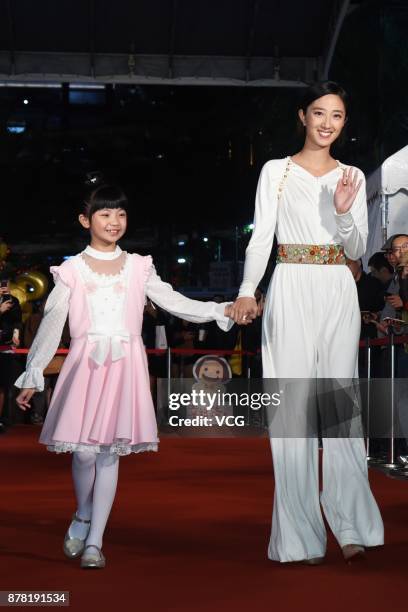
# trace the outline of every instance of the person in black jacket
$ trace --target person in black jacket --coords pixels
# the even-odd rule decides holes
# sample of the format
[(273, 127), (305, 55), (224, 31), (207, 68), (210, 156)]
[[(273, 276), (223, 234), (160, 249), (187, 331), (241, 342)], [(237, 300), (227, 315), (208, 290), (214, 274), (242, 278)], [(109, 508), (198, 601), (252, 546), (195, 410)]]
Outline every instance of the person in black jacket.
[[(395, 309), (396, 317), (402, 320), (407, 321), (407, 325), (401, 325), (399, 332), (405, 334), (408, 332), (408, 320), (406, 307), (408, 298), (407, 279), (408, 251), (408, 234), (399, 234), (393, 239), (391, 249), (396, 262), (396, 277), (398, 281), (398, 295), (392, 296), (388, 299), (394, 298), (391, 304)], [(396, 376), (399, 378), (408, 378), (408, 352), (403, 345), (399, 345), (396, 349)]]
[[(397, 462), (403, 469), (408, 480), (408, 412), (407, 408), (408, 404), (408, 343), (397, 345), (395, 349), (395, 373), (397, 384), (395, 392), (395, 400), (400, 426), (400, 438), (397, 438), (396, 443), (398, 457)], [(396, 317), (406, 322), (406, 324), (401, 324), (398, 329), (398, 332), (408, 336), (408, 234), (399, 234), (392, 239), (391, 249), (395, 260), (399, 291), (392, 304), (396, 310)]]
[(19, 337), (15, 330), (21, 332), (22, 314), (18, 300), (10, 294), (8, 278), (4, 272), (0, 272), (0, 433), (5, 432), (5, 427), (2, 418), (6, 395), (8, 389), (14, 380), (14, 362), (10, 355), (3, 352), (11, 347), (19, 344)]
[(393, 267), (388, 260), (384, 253), (385, 252), (377, 252), (372, 255), (368, 261), (368, 267), (370, 270), (371, 276), (375, 278), (381, 282), (387, 292), (389, 286), (393, 280), (395, 272)]
[(355, 261), (347, 259), (347, 264), (352, 273), (356, 283), (359, 304), (362, 315), (362, 322), (360, 338), (373, 338), (377, 336), (377, 329), (375, 323), (378, 317), (379, 313), (384, 307), (385, 287), (378, 279), (364, 272), (361, 260)]

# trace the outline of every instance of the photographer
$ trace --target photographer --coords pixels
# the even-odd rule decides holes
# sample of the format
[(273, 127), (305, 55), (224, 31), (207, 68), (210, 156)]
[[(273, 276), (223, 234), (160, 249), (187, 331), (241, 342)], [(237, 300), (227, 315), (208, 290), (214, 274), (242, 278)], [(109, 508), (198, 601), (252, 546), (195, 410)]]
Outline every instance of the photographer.
[(5, 427), (2, 418), (7, 392), (15, 378), (13, 370), (15, 365), (11, 356), (5, 352), (10, 350), (13, 347), (18, 347), (20, 343), (20, 333), (22, 321), (22, 315), (20, 306), (18, 300), (10, 294), (9, 281), (4, 271), (0, 271), (0, 433), (5, 433)]
[[(386, 308), (390, 313), (386, 312), (388, 318), (389, 331), (396, 335), (408, 334), (408, 234), (399, 234), (391, 237), (385, 244), (383, 249), (387, 250), (389, 259), (396, 271), (393, 287), (386, 299)], [(400, 427), (400, 437), (396, 439), (397, 457), (397, 463), (407, 471), (408, 478), (408, 416), (406, 407), (408, 400), (408, 344), (398, 344), (395, 348), (395, 376), (396, 380), (395, 399)]]
[[(396, 272), (398, 280), (398, 295), (393, 295), (389, 297), (387, 301), (395, 308), (397, 318), (407, 323), (405, 325), (401, 323), (395, 333), (408, 334), (408, 235), (402, 233), (394, 239), (392, 245), (392, 251), (396, 261)], [(408, 378), (408, 344), (397, 346), (396, 354), (397, 358), (396, 363), (397, 368), (396, 375), (399, 378)]]
[(384, 288), (384, 291), (388, 291), (388, 289), (393, 280), (395, 272), (394, 268), (388, 260), (386, 256), (383, 252), (377, 252), (372, 255), (368, 261), (368, 267), (369, 267), (371, 276), (375, 278), (381, 282)]
[(362, 264), (361, 259), (356, 261), (347, 259), (347, 264), (353, 275), (357, 288), (358, 298), (362, 319), (360, 338), (375, 338), (377, 334), (376, 322), (378, 321), (379, 315), (384, 306), (384, 295), (385, 297), (384, 285), (376, 278), (372, 275), (366, 274), (362, 268)]

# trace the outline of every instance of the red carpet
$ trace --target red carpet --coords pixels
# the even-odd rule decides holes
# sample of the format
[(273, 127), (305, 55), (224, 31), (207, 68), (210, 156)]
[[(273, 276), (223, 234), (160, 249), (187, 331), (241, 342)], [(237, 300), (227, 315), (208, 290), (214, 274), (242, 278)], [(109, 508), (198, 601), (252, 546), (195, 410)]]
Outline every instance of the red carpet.
[(407, 610), (408, 530), (408, 484), (371, 471), (370, 478), (385, 521), (386, 547), (368, 551), (367, 559), (352, 567), (345, 565), (335, 541), (330, 535), (326, 564), (316, 567), (277, 564), (266, 559), (266, 551), (269, 534), (273, 487), (268, 439), (163, 439), (160, 451), (121, 459), (118, 493), (105, 537), (106, 570), (86, 571), (79, 569), (79, 562), (66, 559), (62, 552), (62, 542), (74, 505), (70, 476), (70, 456), (51, 454), (37, 443), (39, 428), (21, 425), (15, 427), (0, 439), (1, 477), (0, 590), (70, 590), (71, 610), (119, 610), (172, 611), (292, 611), (303, 610), (348, 611)]

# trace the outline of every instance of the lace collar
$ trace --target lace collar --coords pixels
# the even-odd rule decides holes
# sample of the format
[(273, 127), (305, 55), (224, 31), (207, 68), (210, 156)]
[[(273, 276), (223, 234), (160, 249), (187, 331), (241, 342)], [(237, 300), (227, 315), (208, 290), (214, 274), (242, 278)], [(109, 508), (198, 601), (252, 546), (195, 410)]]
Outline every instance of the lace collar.
[(126, 253), (126, 257), (123, 265), (119, 272), (115, 274), (108, 274), (96, 272), (92, 270), (80, 253), (74, 258), (79, 268), (82, 279), (86, 282), (94, 282), (99, 286), (109, 286), (123, 280), (127, 279), (130, 261), (130, 257), (128, 253)]
[(106, 252), (100, 251), (88, 245), (83, 252), (96, 259), (101, 260), (112, 260), (116, 259), (120, 256), (122, 252), (121, 248), (117, 244), (114, 251), (110, 252)]

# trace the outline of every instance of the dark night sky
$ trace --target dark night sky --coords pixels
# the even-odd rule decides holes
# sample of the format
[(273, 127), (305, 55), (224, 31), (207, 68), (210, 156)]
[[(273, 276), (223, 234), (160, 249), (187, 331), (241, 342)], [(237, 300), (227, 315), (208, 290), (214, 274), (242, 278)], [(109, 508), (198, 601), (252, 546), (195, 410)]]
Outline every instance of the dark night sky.
[[(71, 104), (63, 106), (60, 90), (0, 88), (0, 175), (2, 183), (2, 233), (15, 239), (16, 234), (36, 240), (43, 234), (72, 230), (76, 225), (76, 205), (81, 195), (81, 181), (85, 171), (98, 168), (125, 186), (133, 202), (133, 222), (140, 227), (175, 224), (176, 229), (242, 224), (251, 220), (256, 182), (262, 164), (268, 159), (294, 153), (301, 144), (296, 133), (296, 108), (300, 91), (287, 89), (205, 87), (117, 86), (107, 97), (102, 89), (94, 95), (71, 92)], [(408, 8), (403, 2), (365, 2), (347, 18), (338, 43), (330, 77), (342, 83), (351, 93), (352, 109), (345, 145), (335, 154), (344, 161), (360, 166), (367, 173), (374, 169), (385, 157), (408, 143), (408, 54), (406, 42)], [(27, 127), (24, 135), (8, 134), (7, 125), (25, 120)], [(30, 104), (22, 104), (25, 97)]]

